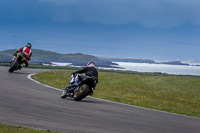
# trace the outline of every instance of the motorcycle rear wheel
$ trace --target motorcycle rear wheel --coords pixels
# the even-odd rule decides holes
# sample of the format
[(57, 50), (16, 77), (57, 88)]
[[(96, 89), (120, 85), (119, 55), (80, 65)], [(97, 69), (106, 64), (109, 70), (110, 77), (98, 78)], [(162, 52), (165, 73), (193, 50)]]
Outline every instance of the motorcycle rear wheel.
[(84, 83), (81, 87), (80, 85), (80, 88), (78, 92), (74, 94), (74, 100), (76, 101), (80, 101), (87, 96), (87, 95), (89, 91), (89, 86), (85, 84)]

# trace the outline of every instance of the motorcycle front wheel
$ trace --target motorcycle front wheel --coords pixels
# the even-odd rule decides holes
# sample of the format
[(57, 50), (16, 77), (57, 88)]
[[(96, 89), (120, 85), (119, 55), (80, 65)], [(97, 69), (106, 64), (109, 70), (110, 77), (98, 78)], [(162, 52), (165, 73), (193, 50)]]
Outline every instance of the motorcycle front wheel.
[(81, 86), (80, 87), (79, 91), (74, 94), (74, 100), (76, 101), (80, 101), (87, 96), (87, 95), (89, 91), (89, 86), (85, 84), (84, 84)]
[(19, 61), (16, 59), (18, 58), (16, 58), (11, 65), (9, 69), (10, 74), (11, 73), (18, 67)]

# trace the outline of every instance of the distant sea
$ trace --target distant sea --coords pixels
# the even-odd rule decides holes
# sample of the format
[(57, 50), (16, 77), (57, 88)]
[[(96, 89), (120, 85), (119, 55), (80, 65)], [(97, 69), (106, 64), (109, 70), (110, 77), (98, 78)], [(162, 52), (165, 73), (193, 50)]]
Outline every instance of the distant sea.
[(200, 66), (195, 66), (179, 65), (175, 65), (159, 64), (155, 64), (141, 63), (137, 63), (121, 62), (112, 62), (118, 64), (117, 66), (120, 67), (124, 68), (124, 70), (136, 71), (141, 72), (158, 72), (170, 74), (177, 75), (187, 75), (200, 76)]
[[(154, 64), (142, 63), (138, 63), (120, 62), (112, 62), (117, 64), (119, 65), (114, 65), (113, 68), (101, 68), (104, 69), (109, 69), (122, 70), (126, 70), (142, 72), (157, 72), (170, 74), (175, 75), (187, 75), (200, 76), (200, 66), (192, 66), (180, 65), (176, 65), (158, 64)], [(64, 63), (52, 62), (53, 65), (58, 66), (71, 66), (71, 63)], [(118, 67), (120, 68), (115, 68)]]

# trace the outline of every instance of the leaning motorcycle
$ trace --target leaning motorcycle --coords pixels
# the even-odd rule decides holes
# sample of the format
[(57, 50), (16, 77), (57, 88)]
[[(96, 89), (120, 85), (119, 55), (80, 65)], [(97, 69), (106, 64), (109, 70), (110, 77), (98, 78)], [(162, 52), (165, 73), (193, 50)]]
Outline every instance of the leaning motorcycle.
[(24, 66), (23, 61), (24, 61), (29, 58), (24, 54), (22, 53), (17, 53), (15, 57), (14, 55), (13, 58), (11, 61), (9, 71), (11, 74), (13, 71), (17, 71), (17, 70), (22, 68)]
[(91, 77), (80, 74), (72, 74), (71, 79), (70, 77), (70, 81), (68, 85), (65, 90), (64, 89), (61, 95), (61, 98), (71, 97), (72, 98), (76, 101), (81, 101), (81, 100), (89, 95), (92, 95), (94, 91), (95, 87), (97, 83), (97, 79), (96, 81), (95, 77)]

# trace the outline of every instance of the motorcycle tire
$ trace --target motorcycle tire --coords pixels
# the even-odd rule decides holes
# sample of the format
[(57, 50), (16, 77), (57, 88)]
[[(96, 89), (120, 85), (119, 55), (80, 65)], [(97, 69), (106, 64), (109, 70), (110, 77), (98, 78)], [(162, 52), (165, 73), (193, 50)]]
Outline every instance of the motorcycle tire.
[(9, 72), (12, 73), (17, 67), (19, 63), (19, 62), (16, 58), (13, 63), (11, 65), (9, 69)]
[(81, 87), (80, 85), (80, 88), (78, 92), (74, 94), (74, 100), (76, 101), (80, 101), (88, 95), (89, 90), (89, 86), (85, 84), (84, 83)]

